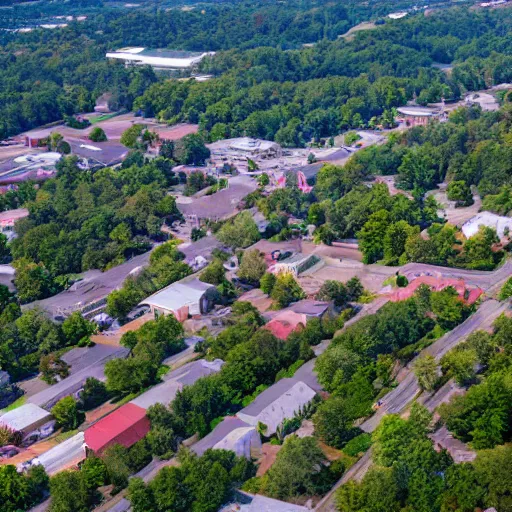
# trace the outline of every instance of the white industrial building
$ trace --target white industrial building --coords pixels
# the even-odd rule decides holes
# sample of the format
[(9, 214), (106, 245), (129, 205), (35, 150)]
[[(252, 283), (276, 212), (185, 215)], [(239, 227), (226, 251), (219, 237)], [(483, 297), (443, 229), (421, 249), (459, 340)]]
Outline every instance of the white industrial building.
[(480, 226), (485, 226), (494, 229), (497, 233), (498, 237), (502, 238), (505, 234), (505, 231), (509, 231), (512, 235), (512, 218), (498, 215), (490, 212), (485, 211), (479, 213), (464, 223), (461, 229), (466, 238), (470, 238), (478, 232)]
[(46, 437), (53, 432), (55, 422), (52, 417), (51, 413), (32, 403), (27, 403), (0, 416), (0, 426), (8, 428), (16, 432), (20, 432), (23, 437), (23, 444), (28, 444), (29, 441), (34, 441)]
[(204, 53), (167, 50), (163, 49), (151, 50), (141, 47), (130, 47), (107, 53), (106, 58), (120, 60), (127, 64), (138, 65), (148, 65), (154, 68), (159, 69), (181, 70), (190, 68), (198, 64), (206, 57), (214, 54), (216, 52), (202, 52)]
[(237, 417), (246, 423), (255, 427), (260, 423), (266, 425), (265, 435), (270, 436), (274, 434), (285, 419), (291, 419), (305, 407), (315, 397), (316, 392), (303, 382), (293, 378), (286, 378), (281, 380), (258, 395), (254, 401), (246, 407), (237, 413)]

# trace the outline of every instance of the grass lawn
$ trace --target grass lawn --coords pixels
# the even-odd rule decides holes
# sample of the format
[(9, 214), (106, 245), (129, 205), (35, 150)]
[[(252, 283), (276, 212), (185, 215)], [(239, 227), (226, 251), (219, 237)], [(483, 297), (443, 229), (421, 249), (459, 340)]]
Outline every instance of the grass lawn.
[(5, 408), (1, 410), (0, 409), (0, 414), (3, 414), (10, 411), (15, 409), (21, 406), (25, 403), (27, 399), (26, 396), (22, 396), (19, 398), (14, 402)]

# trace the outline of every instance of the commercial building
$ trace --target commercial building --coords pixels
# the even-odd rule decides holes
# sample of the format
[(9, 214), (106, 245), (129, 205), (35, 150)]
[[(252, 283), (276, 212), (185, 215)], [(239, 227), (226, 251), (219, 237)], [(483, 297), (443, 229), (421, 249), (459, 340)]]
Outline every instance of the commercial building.
[(192, 68), (201, 62), (204, 58), (215, 54), (215, 52), (193, 52), (158, 49), (152, 50), (141, 47), (129, 47), (106, 53), (106, 58), (123, 61), (127, 65), (148, 65), (156, 69), (169, 70), (182, 70)]
[(430, 120), (435, 119), (439, 119), (441, 115), (441, 111), (437, 109), (433, 109), (425, 107), (411, 106), (405, 106), (397, 109), (399, 116), (399, 120), (405, 122), (407, 126), (427, 125)]
[(119, 444), (128, 448), (144, 437), (150, 431), (150, 424), (149, 420), (146, 416), (146, 410), (132, 403), (128, 403), (101, 419), (86, 430), (84, 438), (86, 449), (91, 451), (97, 455), (101, 455), (110, 445)]
[(217, 425), (213, 431), (191, 447), (192, 451), (201, 457), (207, 449), (220, 449), (233, 451), (238, 456), (242, 456), (248, 459), (254, 458), (258, 458), (261, 454), (262, 445), (260, 436), (255, 427), (248, 424), (236, 417), (226, 417), (222, 422)]
[(199, 315), (207, 312), (213, 305), (207, 294), (209, 290), (215, 291), (215, 287), (194, 277), (188, 277), (169, 286), (143, 300), (140, 304), (149, 306), (151, 311), (154, 315), (164, 315), (173, 314), (180, 322), (185, 320), (190, 316)]
[(260, 423), (266, 425), (265, 435), (270, 436), (275, 433), (277, 429), (285, 419), (293, 418), (296, 413), (297, 413), (314, 398), (316, 394), (314, 390), (309, 387), (305, 383), (294, 378), (286, 378), (281, 380), (258, 395), (254, 401), (246, 407), (237, 413), (237, 417), (246, 423), (256, 427)]
[(481, 226), (489, 227), (495, 230), (499, 238), (502, 238), (506, 232), (512, 234), (512, 218), (498, 215), (490, 212), (484, 211), (473, 217), (463, 224), (461, 229), (466, 238), (470, 238), (476, 234)]

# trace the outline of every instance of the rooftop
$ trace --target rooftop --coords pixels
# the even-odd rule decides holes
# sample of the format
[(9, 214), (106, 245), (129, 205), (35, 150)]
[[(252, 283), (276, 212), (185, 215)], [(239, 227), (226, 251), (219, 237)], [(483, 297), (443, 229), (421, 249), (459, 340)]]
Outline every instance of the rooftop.
[(150, 426), (149, 421), (146, 417), (146, 410), (132, 403), (127, 403), (88, 428), (85, 432), (85, 442), (88, 447), (95, 452), (101, 452), (109, 446), (113, 444), (120, 444), (128, 448), (144, 437), (148, 433)]
[(106, 55), (107, 58), (116, 59), (137, 64), (148, 65), (158, 68), (181, 69), (189, 68), (198, 63), (205, 57), (214, 54), (214, 52), (190, 52), (173, 50), (159, 49), (152, 50), (143, 48), (124, 48), (117, 51), (109, 52)]
[(46, 420), (50, 420), (52, 416), (49, 412), (34, 404), (30, 403), (27, 403), (0, 416), (0, 424), (10, 428), (16, 431), (21, 431), (39, 422)]
[(478, 232), (480, 226), (484, 226), (492, 228), (496, 230), (497, 234), (500, 238), (504, 236), (505, 229), (508, 228), (512, 232), (512, 218), (504, 216), (500, 216), (491, 212), (484, 211), (473, 217), (463, 224), (461, 228), (466, 238), (470, 238)]

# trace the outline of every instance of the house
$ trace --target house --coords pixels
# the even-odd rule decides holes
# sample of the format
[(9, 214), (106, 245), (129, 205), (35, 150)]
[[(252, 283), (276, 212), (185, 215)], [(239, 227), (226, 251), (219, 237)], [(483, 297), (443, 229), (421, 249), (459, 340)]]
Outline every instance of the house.
[(260, 495), (251, 495), (240, 490), (238, 493), (243, 499), (236, 503), (229, 504), (222, 508), (219, 512), (311, 512), (311, 509), (306, 507), (278, 500)]
[(218, 358), (211, 362), (201, 359), (201, 360), (190, 362), (175, 370), (163, 376), (165, 382), (155, 386), (129, 402), (144, 409), (148, 409), (149, 407), (158, 403), (168, 405), (176, 396), (177, 392), (183, 389), (183, 387), (192, 385), (200, 378), (219, 372), (224, 362)]
[(295, 379), (305, 383), (306, 384), (317, 393), (323, 391), (323, 387), (319, 382), (316, 372), (314, 370), (316, 361), (316, 357), (307, 362), (302, 365), (295, 373), (293, 377)]
[(0, 232), (5, 235), (10, 240), (15, 237), (15, 233), (14, 228), (16, 222), (21, 219), (28, 217), (29, 213), (26, 208), (17, 209), (4, 211), (0, 213)]
[(108, 415), (104, 417), (85, 430), (84, 439), (86, 449), (98, 455), (102, 454), (110, 445), (119, 444), (128, 448), (147, 435), (150, 429), (150, 424), (149, 420), (146, 416), (146, 410), (132, 403), (127, 403)]
[(53, 431), (53, 427), (55, 423), (52, 417), (51, 413), (34, 404), (27, 403), (0, 416), (0, 426), (13, 430), (22, 434), (23, 438), (23, 444), (26, 444), (30, 441), (34, 441), (49, 434)]
[(259, 424), (265, 425), (264, 434), (269, 437), (274, 434), (285, 419), (290, 419), (314, 398), (317, 393), (303, 382), (294, 378), (286, 378), (281, 380), (261, 393), (252, 403), (237, 413), (237, 417), (246, 423), (255, 427)]
[(238, 456), (242, 456), (248, 459), (257, 458), (261, 455), (261, 451), (262, 445), (260, 436), (255, 427), (248, 424), (236, 417), (226, 417), (222, 422), (217, 425), (213, 431), (191, 447), (192, 451), (201, 457), (207, 449), (220, 449), (233, 451)]
[(204, 283), (195, 277), (189, 277), (177, 282), (176, 282), (154, 294), (142, 301), (139, 305), (147, 305), (155, 316), (172, 314), (181, 322), (187, 319), (189, 316), (200, 315), (209, 311), (213, 305), (213, 301), (209, 295), (208, 291), (215, 292), (215, 287), (207, 283)]
[(303, 329), (306, 325), (307, 321), (305, 315), (301, 315), (288, 310), (281, 311), (273, 318), (269, 322), (262, 327), (271, 332), (276, 337), (282, 340), (286, 340), (291, 333)]
[(507, 233), (512, 233), (512, 218), (503, 216), (500, 216), (490, 212), (485, 211), (479, 213), (464, 223), (461, 228), (464, 235), (468, 239), (478, 233), (480, 226), (485, 226), (494, 229), (500, 239)]
[(306, 321), (315, 318), (321, 318), (332, 309), (332, 305), (330, 302), (320, 301), (312, 299), (306, 299), (294, 303), (287, 308), (288, 310), (305, 317)]

